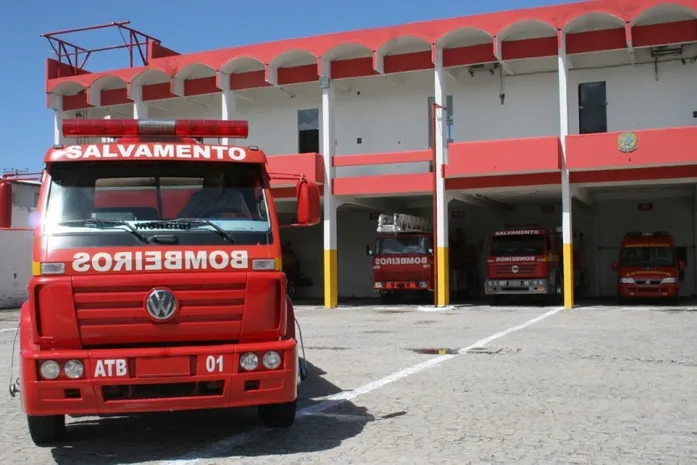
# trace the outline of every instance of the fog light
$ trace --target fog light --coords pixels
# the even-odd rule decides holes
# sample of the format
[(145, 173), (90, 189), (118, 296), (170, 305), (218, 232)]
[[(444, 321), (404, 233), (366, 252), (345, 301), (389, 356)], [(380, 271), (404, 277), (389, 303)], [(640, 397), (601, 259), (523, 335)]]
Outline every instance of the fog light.
[(240, 367), (247, 371), (251, 371), (255, 370), (258, 366), (259, 362), (258, 358), (256, 354), (250, 352), (243, 354), (240, 358)]
[(84, 367), (82, 362), (78, 360), (73, 359), (66, 362), (64, 366), (64, 372), (67, 377), (73, 379), (78, 379), (82, 377), (84, 373)]
[(51, 380), (55, 379), (59, 376), (60, 372), (60, 368), (59, 364), (55, 361), (51, 360), (46, 360), (41, 363), (40, 368), (40, 372), (42, 377), (46, 379)]
[(422, 288), (427, 288), (428, 286), (428, 282), (427, 282), (421, 281), (423, 282), (419, 282), (419, 286)]
[(281, 357), (277, 352), (273, 351), (269, 351), (264, 354), (262, 361), (263, 365), (268, 369), (275, 369), (279, 367), (281, 363)]

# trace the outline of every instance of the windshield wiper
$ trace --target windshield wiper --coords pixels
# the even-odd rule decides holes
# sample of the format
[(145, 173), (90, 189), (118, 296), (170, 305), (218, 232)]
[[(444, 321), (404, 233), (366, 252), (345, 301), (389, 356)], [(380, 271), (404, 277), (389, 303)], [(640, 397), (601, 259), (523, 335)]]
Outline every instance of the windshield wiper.
[(235, 243), (234, 237), (228, 232), (209, 220), (202, 219), (198, 218), (175, 218), (177, 219), (165, 220), (164, 223), (169, 224), (173, 224), (186, 223), (193, 226), (196, 225), (204, 225), (209, 226), (215, 230), (223, 238), (230, 243)]
[(71, 220), (58, 223), (59, 226), (81, 225), (86, 226), (92, 225), (100, 227), (108, 227), (123, 226), (143, 243), (150, 243), (147, 237), (137, 231), (137, 229), (127, 222), (122, 220), (98, 219), (91, 219)]

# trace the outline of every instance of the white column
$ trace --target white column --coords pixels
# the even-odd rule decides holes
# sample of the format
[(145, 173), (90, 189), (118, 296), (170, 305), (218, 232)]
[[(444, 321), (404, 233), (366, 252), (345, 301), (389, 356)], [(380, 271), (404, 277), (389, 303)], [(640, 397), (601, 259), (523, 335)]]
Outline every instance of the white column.
[(63, 108), (63, 96), (56, 94), (51, 94), (50, 99), (50, 106), (54, 111), (54, 135), (53, 140), (54, 145), (60, 145), (64, 144), (64, 137), (62, 131), (62, 123), (64, 115)]
[(436, 229), (437, 241), (435, 253), (437, 254), (437, 269), (433, 271), (437, 276), (436, 302), (438, 306), (447, 306), (450, 302), (450, 280), (448, 224), (448, 201), (445, 189), (445, 181), (443, 175), (443, 167), (447, 162), (448, 158), (447, 135), (447, 110), (443, 108), (447, 102), (447, 88), (446, 75), (443, 65), (443, 51), (441, 47), (435, 47), (434, 66), (434, 99), (437, 106), (435, 113), (436, 124), (435, 145), (436, 165), (434, 169), (436, 173), (436, 213), (437, 225)]
[(133, 101), (133, 119), (148, 119), (148, 111), (147, 104), (143, 101), (142, 96), (142, 85), (131, 84), (131, 98)]
[[(230, 86), (230, 75), (226, 73), (220, 72), (221, 102), (221, 120), (226, 121), (234, 119), (236, 112), (236, 97)], [(229, 138), (222, 138), (221, 141), (222, 145), (229, 145)]]
[(338, 274), (337, 251), (337, 204), (332, 193), (333, 179), (335, 171), (333, 166), (336, 138), (335, 134), (334, 107), (335, 96), (334, 89), (331, 83), (331, 64), (328, 60), (321, 63), (320, 87), (322, 92), (321, 124), (322, 152), (324, 163), (324, 187), (323, 202), (324, 214), (323, 223), (324, 245), (324, 296), (325, 308), (334, 308), (338, 306)]
[(559, 30), (558, 75), (560, 136), (562, 158), (561, 167), (562, 201), (562, 227), (563, 249), (563, 280), (564, 308), (569, 309), (573, 308), (574, 298), (573, 255), (573, 236), (572, 205), (569, 174), (567, 163), (566, 139), (569, 133), (568, 110), (568, 65), (565, 46), (565, 34)]

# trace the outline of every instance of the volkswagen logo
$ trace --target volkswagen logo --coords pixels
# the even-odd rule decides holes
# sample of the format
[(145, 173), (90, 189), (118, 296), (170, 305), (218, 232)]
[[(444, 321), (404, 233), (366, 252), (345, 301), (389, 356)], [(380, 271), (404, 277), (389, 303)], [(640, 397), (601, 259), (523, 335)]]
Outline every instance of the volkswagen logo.
[(516, 265), (513, 265), (511, 268), (512, 273), (518, 273), (519, 269), (520, 268)]
[(175, 313), (177, 309), (177, 302), (173, 293), (165, 289), (153, 289), (146, 298), (145, 306), (147, 311), (152, 318), (159, 321), (165, 321), (171, 318)]

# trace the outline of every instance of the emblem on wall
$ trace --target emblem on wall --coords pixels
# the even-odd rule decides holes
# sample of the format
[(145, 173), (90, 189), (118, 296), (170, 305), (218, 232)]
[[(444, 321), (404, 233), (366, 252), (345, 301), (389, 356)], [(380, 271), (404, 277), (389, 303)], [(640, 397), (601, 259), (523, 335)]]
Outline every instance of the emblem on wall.
[(632, 132), (626, 132), (619, 135), (617, 140), (618, 150), (623, 153), (629, 153), (634, 151), (637, 147), (638, 139), (636, 134)]

